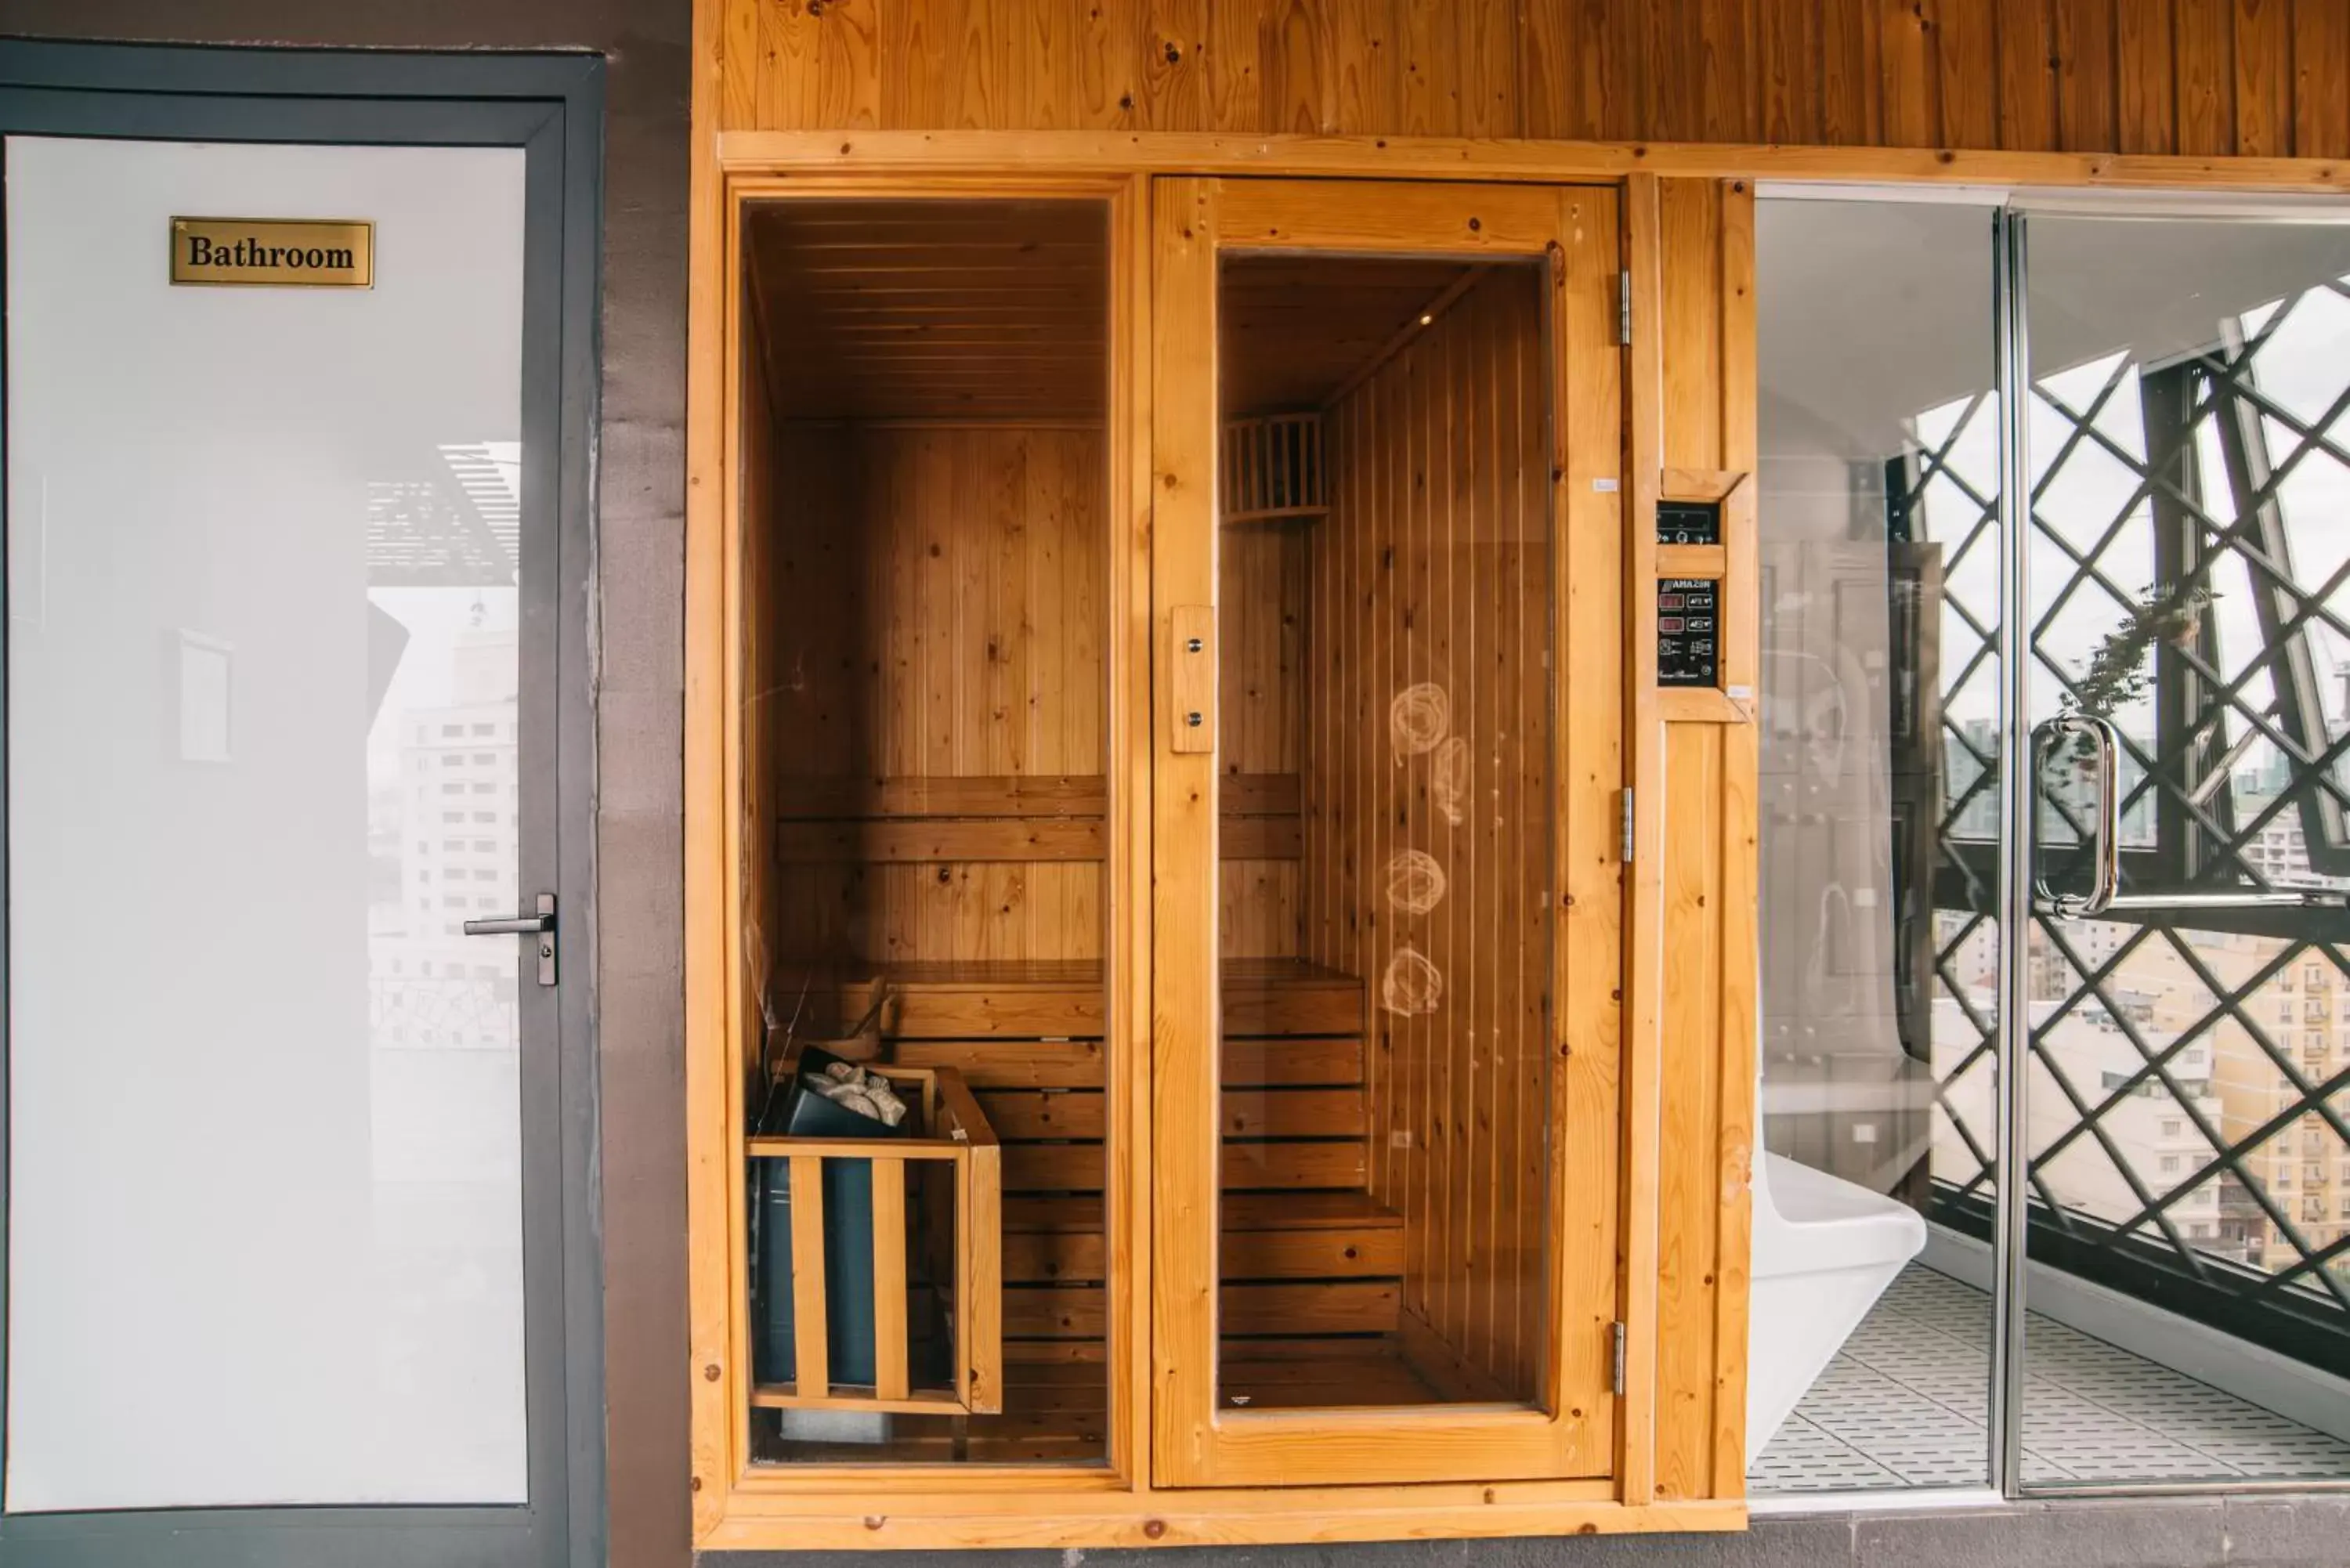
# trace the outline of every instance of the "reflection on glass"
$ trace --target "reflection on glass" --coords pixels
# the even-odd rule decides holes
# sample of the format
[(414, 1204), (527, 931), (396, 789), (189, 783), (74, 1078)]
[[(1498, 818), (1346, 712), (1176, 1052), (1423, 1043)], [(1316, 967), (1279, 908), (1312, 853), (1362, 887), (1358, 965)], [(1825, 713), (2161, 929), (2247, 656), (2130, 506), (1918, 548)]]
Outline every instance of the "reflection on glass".
[[(2350, 834), (2344, 831), (2345, 704), (2350, 423), (2350, 231), (2336, 226), (2049, 218), (2031, 221), (2033, 719), (2070, 711), (2109, 720), (2120, 736), (2124, 895), (2229, 894), (2230, 907), (2119, 909), (2108, 919), (2037, 921), (2030, 955), (2033, 1317), (2023, 1422), (2027, 1481), (2350, 1476), (2350, 1399), (2324, 1375), (2350, 1375), (2350, 1022), (2345, 917), (2260, 899), (2279, 889), (2350, 889)], [(2096, 780), (2078, 757), (2056, 754), (2043, 766), (2039, 841), (2043, 873), (2062, 887), (2085, 887)], [(2230, 1345), (2237, 1337), (2304, 1363), (2307, 1372), (2279, 1375)], [(2178, 1343), (2199, 1344), (2198, 1383), (2153, 1364)], [(2108, 1414), (2085, 1428), (2084, 1402)]]
[[(959, 1074), (1001, 1145), (1001, 1226), (966, 1228), (943, 1160), (834, 1159), (821, 1177), (825, 1268), (797, 1269), (791, 1229), (802, 1208), (787, 1154), (746, 1161), (751, 1452), (760, 1464), (1102, 1463), (1108, 1453), (1110, 1262), (1140, 1243), (1112, 1236), (1104, 1195), (1114, 1154), (1104, 969), (1109, 621), (1109, 213), (1094, 200), (822, 201), (758, 202), (744, 223), (743, 741), (748, 794), (745, 977), (765, 1009), (743, 1061), (755, 1128), (786, 1144), (829, 1110), (841, 1135), (871, 1140), (894, 1129), (860, 1113), (882, 1103), (810, 1100), (806, 1053), (821, 1049), (886, 1075)], [(1000, 1407), (958, 1403), (958, 1337), (1001, 1306)], [(911, 1076), (899, 1076), (907, 1135), (951, 1142)], [(1001, 1259), (1001, 1301), (974, 1299), (962, 1266), (977, 1248)], [(827, 1319), (820, 1374), (796, 1334), (812, 1299)], [(902, 1202), (889, 1202), (888, 1171), (903, 1171)]]
[(1534, 1401), (1543, 1372), (1550, 977), (1550, 567), (1544, 329), (1540, 273), (1522, 265), (1272, 255), (1228, 260), (1221, 282), (1223, 441), (1220, 519), (1222, 1034), (1220, 1402), (1234, 1408)]
[[(526, 1497), (517, 941), (463, 938), (463, 919), (515, 913), (521, 892), (517, 680), (524, 156), (519, 151), (178, 145), (14, 139), (8, 145), (8, 1067), (10, 1077), (7, 1504), (19, 1511), (263, 1504), (523, 1502)], [(369, 291), (170, 288), (152, 244), (176, 212), (360, 211), (375, 220), (389, 265)]]
[[(1991, 363), (1987, 209), (1800, 201), (1759, 203), (1757, 237), (1762, 458), (1762, 1101), (1766, 1156), (1756, 1167), (1749, 1423), (1750, 1482), (1758, 1492), (1980, 1484), (1987, 1477), (1990, 1305), (1987, 1236), (1996, 1123), (1998, 763), (2000, 740), (1999, 402)], [(1857, 348), (1854, 323), (1898, 320), (1898, 347)]]

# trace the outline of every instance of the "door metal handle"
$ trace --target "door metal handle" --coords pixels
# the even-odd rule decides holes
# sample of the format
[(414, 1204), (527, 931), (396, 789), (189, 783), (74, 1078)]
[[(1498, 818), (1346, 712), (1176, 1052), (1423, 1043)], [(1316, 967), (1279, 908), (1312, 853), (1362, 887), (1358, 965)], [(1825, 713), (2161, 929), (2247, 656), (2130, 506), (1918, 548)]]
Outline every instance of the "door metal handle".
[[(2032, 770), (2036, 782), (2049, 740), (2089, 739), (2095, 765), (2096, 793), (2092, 826), (2092, 885), (2087, 893), (2057, 892), (2042, 877), (2034, 875), (2034, 894), (2047, 914), (2068, 920), (2096, 915), (2112, 908), (2118, 894), (2120, 869), (2120, 797), (2118, 775), (2118, 735), (2113, 724), (2103, 717), (2068, 712), (2046, 721), (2033, 730)], [(2037, 812), (2030, 827), (2036, 832)]]
[(2220, 910), (2269, 908), (2340, 910), (2350, 907), (2350, 896), (2333, 891), (2292, 889), (2241, 891), (2188, 891), (2120, 894), (2120, 803), (2117, 732), (2109, 720), (2070, 712), (2047, 721), (2034, 729), (2033, 761), (2035, 779), (2050, 740), (2090, 738), (2096, 766), (2097, 790), (2094, 820), (2092, 887), (2087, 893), (2057, 892), (2042, 877), (2035, 877), (2034, 894), (2044, 913), (2062, 920), (2086, 918), (2112, 912)]
[(536, 913), (515, 917), (467, 919), (462, 924), (465, 936), (524, 935), (536, 937), (537, 982), (545, 988), (556, 984), (556, 899), (555, 894), (543, 892), (536, 896)]
[(463, 922), (463, 933), (470, 936), (530, 934), (555, 929), (553, 914), (543, 913), (522, 917), (468, 919)]
[(2350, 895), (2336, 891), (2282, 889), (2236, 892), (2184, 890), (2171, 893), (2158, 892), (2125, 895), (2108, 900), (2103, 909), (2111, 911), (2227, 909), (2272, 908), (2341, 910), (2350, 907)]

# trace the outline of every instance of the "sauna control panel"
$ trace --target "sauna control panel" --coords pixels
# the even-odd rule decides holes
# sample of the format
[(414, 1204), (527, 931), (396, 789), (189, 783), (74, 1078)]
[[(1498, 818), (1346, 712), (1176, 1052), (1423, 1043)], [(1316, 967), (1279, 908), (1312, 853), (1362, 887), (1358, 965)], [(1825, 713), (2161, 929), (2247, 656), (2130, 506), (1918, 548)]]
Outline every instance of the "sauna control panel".
[(1657, 506), (1657, 543), (1668, 545), (1715, 545), (1722, 543), (1722, 509), (1721, 502), (1661, 500)]
[(1720, 684), (1720, 583), (1711, 578), (1663, 578), (1657, 585), (1658, 683), (1666, 688), (1712, 687)]

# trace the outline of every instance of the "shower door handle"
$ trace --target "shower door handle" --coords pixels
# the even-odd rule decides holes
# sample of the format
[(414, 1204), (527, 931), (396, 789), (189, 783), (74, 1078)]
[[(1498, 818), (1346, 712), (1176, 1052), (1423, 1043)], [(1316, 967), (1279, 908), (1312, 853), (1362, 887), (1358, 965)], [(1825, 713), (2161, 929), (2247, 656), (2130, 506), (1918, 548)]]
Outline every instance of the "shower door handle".
[(2090, 715), (2064, 714), (2034, 728), (2032, 759), (2035, 780), (2049, 742), (2087, 738), (2095, 763), (2097, 787), (2092, 828), (2093, 877), (2086, 893), (2057, 892), (2042, 877), (2034, 877), (2035, 898), (2043, 913), (2066, 920), (2109, 913), (2268, 909), (2344, 909), (2350, 907), (2350, 896), (2338, 891), (2308, 889), (2191, 890), (2120, 894), (2120, 802), (2117, 732), (2109, 721)]
[[(2087, 893), (2055, 892), (2042, 876), (2034, 876), (2034, 895), (2043, 912), (2066, 920), (2098, 915), (2115, 907), (2119, 889), (2120, 798), (2118, 774), (2118, 734), (2110, 721), (2087, 714), (2067, 713), (2045, 721), (2033, 731), (2030, 760), (2034, 784), (2032, 798), (2037, 801), (2037, 782), (2049, 741), (2087, 741), (2094, 763), (2096, 791), (2091, 826), (2092, 883)], [(2037, 830), (2037, 809), (2029, 828)]]

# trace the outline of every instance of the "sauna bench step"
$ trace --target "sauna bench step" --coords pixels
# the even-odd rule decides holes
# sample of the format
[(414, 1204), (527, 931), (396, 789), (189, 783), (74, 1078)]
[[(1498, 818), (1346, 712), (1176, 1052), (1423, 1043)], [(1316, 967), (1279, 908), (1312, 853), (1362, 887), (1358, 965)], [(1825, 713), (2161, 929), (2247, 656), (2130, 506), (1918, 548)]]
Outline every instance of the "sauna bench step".
[[(863, 1015), (877, 984), (886, 982), (898, 993), (883, 1026), (884, 1038), (894, 1041), (1016, 1039), (1100, 1040), (1106, 1032), (1103, 966), (1094, 961), (922, 961), (860, 967), (817, 988), (818, 995), (843, 1022)], [(1364, 988), (1360, 979), (1332, 969), (1292, 960), (1232, 960), (1222, 967), (1224, 1030), (1229, 1038), (1359, 1035), (1363, 1030)], [(791, 1015), (798, 984), (792, 962), (780, 964), (771, 995), (782, 1017)]]
[[(1309, 1190), (1285, 1193), (1243, 1193), (1225, 1195), (1220, 1206), (1222, 1230), (1227, 1233), (1331, 1229), (1401, 1230), (1402, 1217), (1359, 1190)], [(1007, 1232), (1097, 1232), (1103, 1229), (1103, 1204), (1097, 1195), (1006, 1197), (1003, 1226)]]
[[(777, 822), (941, 817), (1080, 818), (1104, 816), (1107, 805), (1105, 781), (1098, 775), (1010, 774), (1006, 775), (808, 776), (782, 779), (776, 785), (771, 815)], [(1223, 816), (1295, 815), (1300, 811), (1302, 792), (1299, 774), (1223, 774), (1219, 781), (1219, 810)]]

